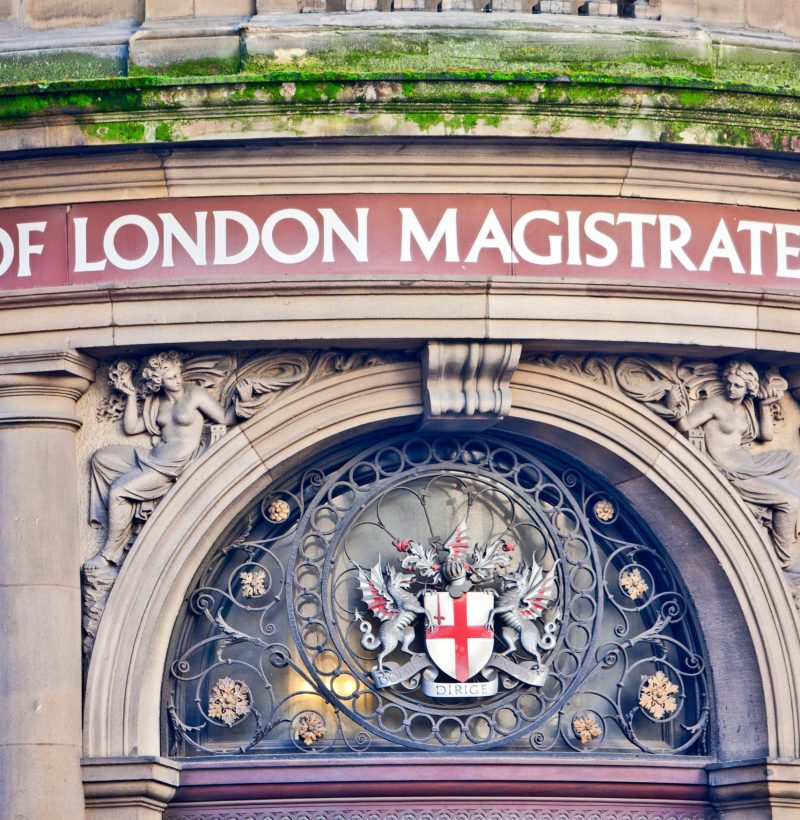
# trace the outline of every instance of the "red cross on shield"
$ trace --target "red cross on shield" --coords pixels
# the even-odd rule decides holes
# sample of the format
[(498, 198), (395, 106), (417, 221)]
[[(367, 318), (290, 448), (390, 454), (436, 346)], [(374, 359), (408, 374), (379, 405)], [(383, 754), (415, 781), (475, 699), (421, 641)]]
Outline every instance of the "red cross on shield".
[(494, 633), (485, 627), (493, 606), (493, 597), (490, 593), (478, 591), (465, 594), (456, 599), (446, 592), (425, 592), (424, 603), (429, 622), (435, 626), (432, 630), (426, 630), (425, 638), (427, 651), (434, 663), (446, 674), (460, 682), (466, 682), (484, 667), (492, 655), (494, 644)]

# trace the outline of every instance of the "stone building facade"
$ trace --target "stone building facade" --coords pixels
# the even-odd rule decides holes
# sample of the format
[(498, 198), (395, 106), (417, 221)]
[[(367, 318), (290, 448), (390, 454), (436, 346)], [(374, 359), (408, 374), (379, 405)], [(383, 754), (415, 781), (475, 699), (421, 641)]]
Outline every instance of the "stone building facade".
[(797, 337), (800, 269), (800, 7), (789, 0), (643, 0), (614, 2), (353, 0), (0, 1), (0, 609), (3, 631), (0, 817), (46, 820), (309, 818), (788, 818), (800, 813), (800, 359)]

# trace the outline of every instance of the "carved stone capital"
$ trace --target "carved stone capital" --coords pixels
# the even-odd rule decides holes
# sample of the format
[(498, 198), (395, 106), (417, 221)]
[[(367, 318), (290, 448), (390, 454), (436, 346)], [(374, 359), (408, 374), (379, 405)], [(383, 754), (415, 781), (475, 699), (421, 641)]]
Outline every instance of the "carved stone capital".
[(161, 818), (164, 810), (175, 793), (179, 782), (180, 764), (174, 761), (158, 757), (136, 758), (89, 758), (82, 760), (83, 781), (88, 820), (95, 818), (130, 818)]
[(800, 763), (790, 763), (783, 761), (764, 761), (756, 763), (727, 765), (709, 770), (709, 784), (711, 788), (711, 797), (722, 818), (741, 820), (757, 817), (787, 817), (800, 811)]
[(423, 428), (428, 429), (468, 429), (481, 430), (496, 424), (510, 411), (511, 402), (510, 380), (519, 361), (521, 350), (520, 343), (450, 343), (433, 341), (428, 343), (422, 354), (424, 411)]
[(0, 427), (40, 426), (77, 428), (81, 423), (75, 414), (75, 404), (93, 381), (97, 362), (90, 357), (72, 350), (62, 351), (47, 351), (0, 355)]

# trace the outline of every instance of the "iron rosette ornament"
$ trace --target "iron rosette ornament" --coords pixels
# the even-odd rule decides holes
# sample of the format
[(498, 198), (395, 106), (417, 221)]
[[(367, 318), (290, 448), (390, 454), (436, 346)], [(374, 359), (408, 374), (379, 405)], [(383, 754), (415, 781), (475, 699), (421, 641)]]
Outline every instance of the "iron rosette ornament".
[[(190, 597), (187, 618), (177, 631), (168, 702), (173, 754), (356, 751), (524, 748), (545, 752), (603, 752), (704, 753), (709, 713), (705, 667), (689, 609), (671, 565), (651, 536), (598, 476), (574, 469), (556, 453), (485, 434), (479, 439), (409, 434), (323, 458), (294, 481), (271, 487), (240, 525), (240, 532), (213, 555)], [(224, 677), (241, 683), (248, 695), (226, 722), (208, 711), (209, 695)]]

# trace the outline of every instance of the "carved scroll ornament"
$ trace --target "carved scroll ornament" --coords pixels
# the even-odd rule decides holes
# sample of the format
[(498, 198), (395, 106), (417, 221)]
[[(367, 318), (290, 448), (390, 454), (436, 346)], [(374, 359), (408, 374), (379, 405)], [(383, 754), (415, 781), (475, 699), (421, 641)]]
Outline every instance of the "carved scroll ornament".
[(511, 407), (510, 381), (519, 360), (522, 345), (518, 343), (450, 343), (434, 341), (428, 343), (422, 354), (423, 376), (423, 395), (425, 407), (423, 426), (428, 430), (484, 429), (496, 424), (508, 413)]
[(529, 361), (541, 366), (567, 371), (602, 384), (646, 405), (655, 413), (672, 424), (696, 446), (705, 452), (740, 495), (756, 517), (767, 529), (796, 601), (800, 605), (800, 543), (797, 537), (798, 513), (800, 509), (800, 454), (787, 450), (752, 451), (754, 442), (772, 442), (776, 423), (783, 422), (782, 400), (789, 385), (776, 368), (768, 368), (761, 374), (747, 361), (736, 359), (721, 363), (658, 359), (647, 357), (606, 357), (557, 355), (532, 357)]

